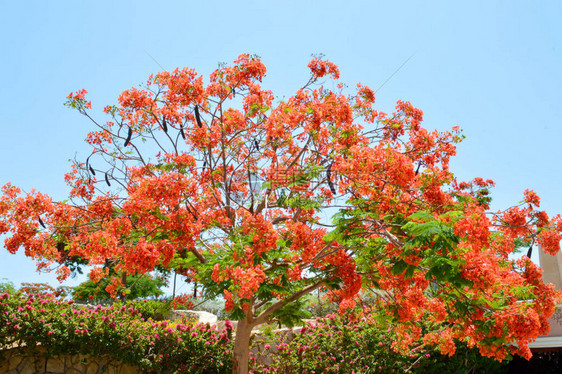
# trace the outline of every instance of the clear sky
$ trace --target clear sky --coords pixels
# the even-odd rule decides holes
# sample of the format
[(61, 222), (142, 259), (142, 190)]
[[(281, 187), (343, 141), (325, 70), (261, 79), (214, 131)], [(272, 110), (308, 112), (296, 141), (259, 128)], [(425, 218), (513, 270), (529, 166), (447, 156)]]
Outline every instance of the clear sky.
[[(493, 208), (497, 210), (519, 203), (526, 188), (534, 189), (542, 198), (542, 206), (549, 214), (562, 213), (562, 167), (560, 163), (562, 88), (562, 1), (345, 1), (322, 0), (318, 1), (187, 1), (5, 1), (0, 16), (0, 68), (4, 75), (0, 91), (0, 185), (10, 182), (28, 191), (34, 188), (61, 200), (68, 193), (62, 177), (69, 167), (68, 159), (89, 154), (83, 139), (90, 128), (86, 119), (62, 105), (69, 92), (85, 88), (100, 118), (103, 106), (114, 103), (120, 92), (145, 81), (149, 74), (160, 70), (188, 66), (208, 75), (221, 62), (231, 62), (241, 53), (260, 54), (269, 71), (264, 85), (280, 96), (288, 96), (305, 82), (311, 53), (321, 53), (340, 66), (342, 80), (351, 86), (359, 82), (376, 89), (409, 57), (414, 56), (377, 94), (378, 109), (392, 113), (397, 99), (410, 101), (425, 112), (425, 128), (445, 130), (459, 124), (467, 138), (458, 148), (458, 155), (452, 162), (452, 171), (463, 181), (478, 176), (496, 180)], [(24, 281), (55, 282), (53, 275), (37, 275), (33, 263), (20, 254), (12, 255), (0, 248), (0, 278), (7, 278), (17, 284)]]

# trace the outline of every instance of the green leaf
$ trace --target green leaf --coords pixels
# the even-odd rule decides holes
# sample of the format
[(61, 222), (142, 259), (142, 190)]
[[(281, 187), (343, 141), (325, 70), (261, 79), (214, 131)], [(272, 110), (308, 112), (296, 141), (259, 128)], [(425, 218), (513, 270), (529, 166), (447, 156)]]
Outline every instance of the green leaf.
[(395, 275), (398, 275), (402, 273), (408, 266), (408, 264), (403, 260), (399, 260), (399, 261), (395, 263), (391, 269), (391, 273)]

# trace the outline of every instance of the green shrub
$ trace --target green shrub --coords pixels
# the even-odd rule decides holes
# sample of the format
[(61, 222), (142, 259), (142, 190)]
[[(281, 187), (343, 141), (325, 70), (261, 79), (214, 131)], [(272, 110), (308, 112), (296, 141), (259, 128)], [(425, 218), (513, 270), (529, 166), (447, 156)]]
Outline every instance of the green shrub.
[(5, 292), (12, 294), (16, 292), (16, 289), (13, 283), (9, 281), (5, 278), (1, 278), (2, 282), (0, 282), (0, 293), (7, 293)]
[(31, 349), (38, 345), (46, 347), (48, 355), (66, 355), (81, 354), (97, 356), (109, 355), (119, 360), (136, 366), (148, 373), (230, 373), (232, 348), (231, 333), (229, 329), (218, 331), (213, 327), (183, 323), (158, 322), (141, 317), (141, 312), (132, 304), (108, 306), (97, 306), (93, 309), (74, 309), (72, 303), (58, 300), (51, 294), (29, 296), (20, 294), (14, 295), (3, 293), (0, 297), (0, 347), (24, 345)]
[(468, 348), (464, 343), (456, 342), (457, 349), (454, 355), (450, 357), (442, 354), (434, 350), (427, 359), (421, 361), (411, 373), (428, 374), (442, 374), (473, 373), (500, 374), (508, 372), (509, 359), (501, 362), (496, 361), (491, 358), (481, 356), (477, 348)]
[[(256, 346), (261, 348), (256, 356), (252, 358), (254, 364), (253, 373), (297, 373), (301, 374), (334, 373), (342, 374), (403, 373), (476, 373), (480, 372), (491, 373), (500, 373), (506, 370), (506, 363), (500, 363), (488, 358), (480, 356), (477, 350), (468, 348), (459, 343), (457, 353), (451, 357), (441, 355), (436, 349), (420, 345), (412, 347), (408, 352), (396, 353), (391, 348), (395, 336), (391, 328), (382, 326), (369, 317), (353, 321), (333, 314), (318, 320), (316, 325), (308, 325), (297, 332), (291, 341), (278, 342), (279, 338), (272, 335), (256, 339)], [(262, 355), (272, 355), (273, 362), (267, 365), (259, 364)]]
[(157, 321), (164, 320), (167, 315), (171, 312), (172, 308), (172, 304), (165, 301), (143, 299), (145, 300), (136, 300), (128, 302), (115, 302), (112, 307), (119, 309), (123, 306), (127, 308), (132, 307), (139, 312), (143, 319), (151, 319)]
[[(278, 351), (273, 357), (273, 364), (265, 366), (256, 364), (253, 371), (257, 373), (265, 372), (310, 374), (317, 373), (339, 373), (343, 374), (360, 373), (402, 373), (413, 364), (418, 356), (426, 353), (421, 351), (411, 357), (398, 354), (389, 349), (387, 331), (382, 331), (378, 325), (373, 324), (366, 320), (352, 322), (334, 314), (316, 321), (316, 325), (309, 325), (302, 328), (291, 341), (273, 345), (275, 342), (263, 345), (264, 351), (260, 354), (267, 354), (273, 351)], [(254, 362), (259, 362), (258, 357), (254, 357)]]

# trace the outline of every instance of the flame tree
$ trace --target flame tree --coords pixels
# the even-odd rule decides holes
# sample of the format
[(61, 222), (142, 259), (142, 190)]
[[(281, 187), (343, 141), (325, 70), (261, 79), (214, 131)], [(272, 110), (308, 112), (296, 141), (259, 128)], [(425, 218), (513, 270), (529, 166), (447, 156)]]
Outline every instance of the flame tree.
[[(500, 212), (489, 212), (491, 180), (457, 181), (449, 170), (449, 161), (463, 137), (458, 126), (447, 132), (429, 131), (422, 127), (422, 112), (406, 102), (398, 101), (395, 113), (387, 114), (374, 110), (374, 91), (359, 84), (352, 94), (344, 94), (337, 65), (316, 57), (310, 63), (311, 79), (288, 100), (275, 100), (274, 94), (260, 85), (267, 70), (259, 58), (242, 54), (231, 66), (223, 65), (210, 75), (208, 84), (192, 69), (179, 69), (150, 76), (143, 88), (126, 90), (118, 97), (118, 105), (103, 108), (110, 120), (102, 123), (93, 117), (85, 89), (69, 95), (65, 104), (89, 118), (96, 130), (86, 136), (93, 153), (83, 162), (76, 161), (65, 178), (71, 189), (69, 200), (58, 203), (36, 190), (24, 195), (13, 185), (4, 185), (0, 205), (0, 234), (6, 234), (5, 247), (13, 254), (21, 247), (44, 268), (57, 263), (61, 279), (69, 274), (68, 262), (74, 260), (91, 265), (90, 279), (111, 278), (107, 290), (114, 295), (123, 292), (119, 274), (137, 275), (164, 268), (187, 274), (204, 288), (206, 295), (224, 297), (226, 311), (238, 321), (233, 358), (233, 373), (247, 373), (251, 328), (275, 318), (281, 322), (301, 317), (301, 297), (321, 288), (344, 310), (353, 307), (359, 291), (367, 288), (377, 291), (380, 312), (399, 326), (400, 341), (395, 343), (397, 350), (420, 338), (427, 344), (437, 344), (444, 353), (453, 354), (455, 338), (479, 348), (482, 354), (500, 359), (511, 352), (531, 356), (527, 343), (549, 330), (547, 319), (553, 314), (559, 296), (552, 286), (543, 284), (541, 270), (527, 258), (512, 259), (508, 257), (519, 246), (540, 245), (549, 253), (557, 253), (561, 236), (562, 220), (538, 210), (540, 202), (534, 191), (525, 191), (524, 203)], [(321, 79), (334, 79), (334, 91), (321, 86)]]

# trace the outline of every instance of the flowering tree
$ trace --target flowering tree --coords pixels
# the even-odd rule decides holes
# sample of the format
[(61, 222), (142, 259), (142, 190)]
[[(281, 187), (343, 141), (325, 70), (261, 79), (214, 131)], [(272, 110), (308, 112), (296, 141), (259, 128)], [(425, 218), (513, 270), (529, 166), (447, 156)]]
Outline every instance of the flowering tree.
[(421, 126), (422, 112), (402, 100), (391, 115), (374, 110), (374, 91), (359, 84), (354, 94), (344, 96), (341, 82), (335, 92), (319, 85), (320, 79), (340, 79), (336, 65), (315, 57), (310, 63), (311, 79), (289, 99), (275, 102), (273, 93), (260, 87), (267, 69), (258, 58), (242, 55), (230, 66), (223, 66), (211, 74), (208, 85), (194, 70), (184, 68), (151, 76), (143, 89), (128, 89), (119, 96), (119, 105), (104, 107), (111, 120), (104, 123), (93, 118), (84, 90), (69, 95), (66, 104), (88, 117), (97, 128), (86, 137), (93, 150), (84, 163), (76, 161), (65, 178), (71, 189), (69, 201), (59, 203), (36, 191), (22, 196), (17, 187), (5, 184), (0, 202), (0, 234), (9, 233), (4, 245), (12, 254), (23, 246), (27, 255), (40, 261), (40, 268), (56, 262), (61, 279), (69, 274), (66, 262), (76, 259), (93, 266), (90, 279), (111, 278), (107, 290), (114, 295), (122, 291), (120, 274), (144, 274), (161, 267), (187, 274), (200, 283), (208, 295), (223, 295), (226, 309), (237, 322), (234, 353), (234, 373), (247, 373), (250, 333), (254, 326), (276, 318), (283, 322), (300, 317), (300, 298), (320, 288), (328, 291), (331, 298), (340, 302), (341, 311), (352, 307), (360, 289), (371, 288), (380, 296), (381, 313), (399, 324), (400, 339), (395, 348), (400, 349), (417, 339), (440, 346), (443, 353), (454, 353), (454, 338), (478, 346), (482, 354), (500, 359), (512, 351), (530, 357), (527, 343), (549, 330), (547, 319), (553, 314), (560, 295), (541, 280), (541, 270), (526, 257), (513, 260), (508, 257), (518, 246), (540, 244), (549, 254), (558, 252), (562, 228), (561, 217), (549, 218), (539, 207), (539, 197), (527, 189), (524, 203), (501, 212), (488, 213), (490, 179), (459, 183), (449, 170), (449, 160), (463, 136), (457, 126), (449, 132), (430, 132)]

